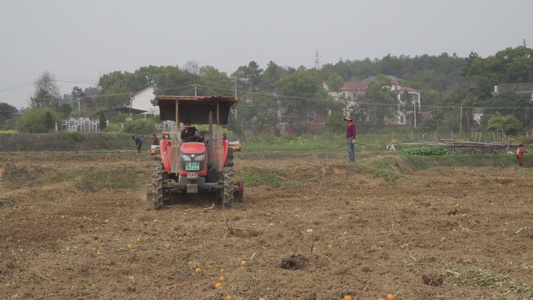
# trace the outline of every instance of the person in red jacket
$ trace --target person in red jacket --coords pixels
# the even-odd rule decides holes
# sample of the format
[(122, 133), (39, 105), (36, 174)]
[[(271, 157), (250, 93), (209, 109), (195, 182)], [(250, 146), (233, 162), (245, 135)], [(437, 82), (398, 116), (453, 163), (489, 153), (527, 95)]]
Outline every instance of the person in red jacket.
[(523, 148), (523, 144), (520, 144), (518, 148), (517, 148), (515, 153), (516, 155), (517, 160), (520, 167), (524, 167), (523, 166), (524, 153), (528, 153), (528, 151), (527, 151)]
[(355, 162), (355, 157), (354, 146), (356, 138), (356, 128), (354, 123), (353, 125), (353, 119), (349, 116), (347, 116), (343, 119), (345, 120), (347, 125), (346, 134), (346, 144), (348, 145), (349, 161), (350, 162)]

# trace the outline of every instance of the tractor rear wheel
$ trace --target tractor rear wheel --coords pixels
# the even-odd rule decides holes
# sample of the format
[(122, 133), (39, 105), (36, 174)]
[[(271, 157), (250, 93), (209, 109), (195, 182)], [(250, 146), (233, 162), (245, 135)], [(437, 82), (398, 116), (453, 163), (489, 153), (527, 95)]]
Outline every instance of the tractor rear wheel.
[(156, 158), (154, 161), (154, 168), (152, 176), (153, 193), (152, 194), (152, 205), (154, 209), (160, 209), (163, 205), (163, 197), (164, 193), (163, 180), (163, 170), (161, 160)]
[(223, 208), (232, 208), (233, 204), (234, 184), (234, 180), (233, 178), (234, 172), (232, 167), (225, 167), (222, 172), (223, 178), (222, 204)]

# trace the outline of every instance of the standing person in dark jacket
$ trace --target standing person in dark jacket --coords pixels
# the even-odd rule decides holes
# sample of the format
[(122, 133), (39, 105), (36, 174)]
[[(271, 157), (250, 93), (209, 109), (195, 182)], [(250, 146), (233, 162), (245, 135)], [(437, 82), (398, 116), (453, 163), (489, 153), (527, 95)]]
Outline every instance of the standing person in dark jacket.
[(132, 136), (132, 138), (135, 142), (135, 144), (137, 148), (137, 154), (136, 154), (138, 157), (141, 153), (142, 140), (138, 137), (134, 136)]
[(524, 153), (528, 153), (528, 151), (527, 151), (523, 148), (523, 144), (520, 144), (518, 148), (516, 150), (515, 154), (520, 167), (524, 167), (523, 166)]
[(355, 157), (354, 146), (356, 138), (356, 128), (354, 123), (353, 125), (353, 120), (350, 116), (346, 116), (344, 120), (345, 120), (347, 125), (346, 134), (346, 142), (348, 146), (349, 160), (349, 162), (355, 162)]

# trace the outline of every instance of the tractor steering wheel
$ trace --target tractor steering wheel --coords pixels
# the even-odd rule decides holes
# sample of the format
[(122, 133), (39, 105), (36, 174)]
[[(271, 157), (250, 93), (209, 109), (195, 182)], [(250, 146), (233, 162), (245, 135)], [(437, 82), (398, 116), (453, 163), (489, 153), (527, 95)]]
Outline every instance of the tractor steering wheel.
[(204, 139), (202, 137), (198, 136), (191, 136), (186, 138), (182, 141), (185, 143), (186, 142), (204, 142)]

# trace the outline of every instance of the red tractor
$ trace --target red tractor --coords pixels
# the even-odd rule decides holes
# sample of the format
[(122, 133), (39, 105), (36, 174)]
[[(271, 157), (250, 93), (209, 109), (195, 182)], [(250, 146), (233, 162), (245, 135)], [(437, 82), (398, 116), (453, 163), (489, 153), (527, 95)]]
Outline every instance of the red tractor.
[[(160, 119), (175, 121), (176, 125), (174, 131), (166, 133), (158, 145), (151, 150), (154, 155), (154, 171), (152, 177), (152, 183), (148, 185), (147, 199), (151, 202), (155, 209), (160, 209), (166, 201), (170, 200), (172, 195), (180, 196), (205, 192), (213, 193), (224, 208), (231, 208), (235, 199), (242, 201), (243, 195), (243, 188), (242, 181), (234, 182), (233, 175), (233, 151), (240, 151), (240, 145), (238, 141), (232, 142), (228, 141), (223, 133), (222, 126), (228, 124), (231, 107), (236, 106), (238, 102), (236, 98), (217, 96), (204, 96), (200, 97), (188, 96), (156, 96), (156, 102), (160, 109)], [(181, 133), (179, 129), (180, 120), (187, 120), (194, 124), (208, 124), (209, 131), (200, 135), (181, 140)]]

